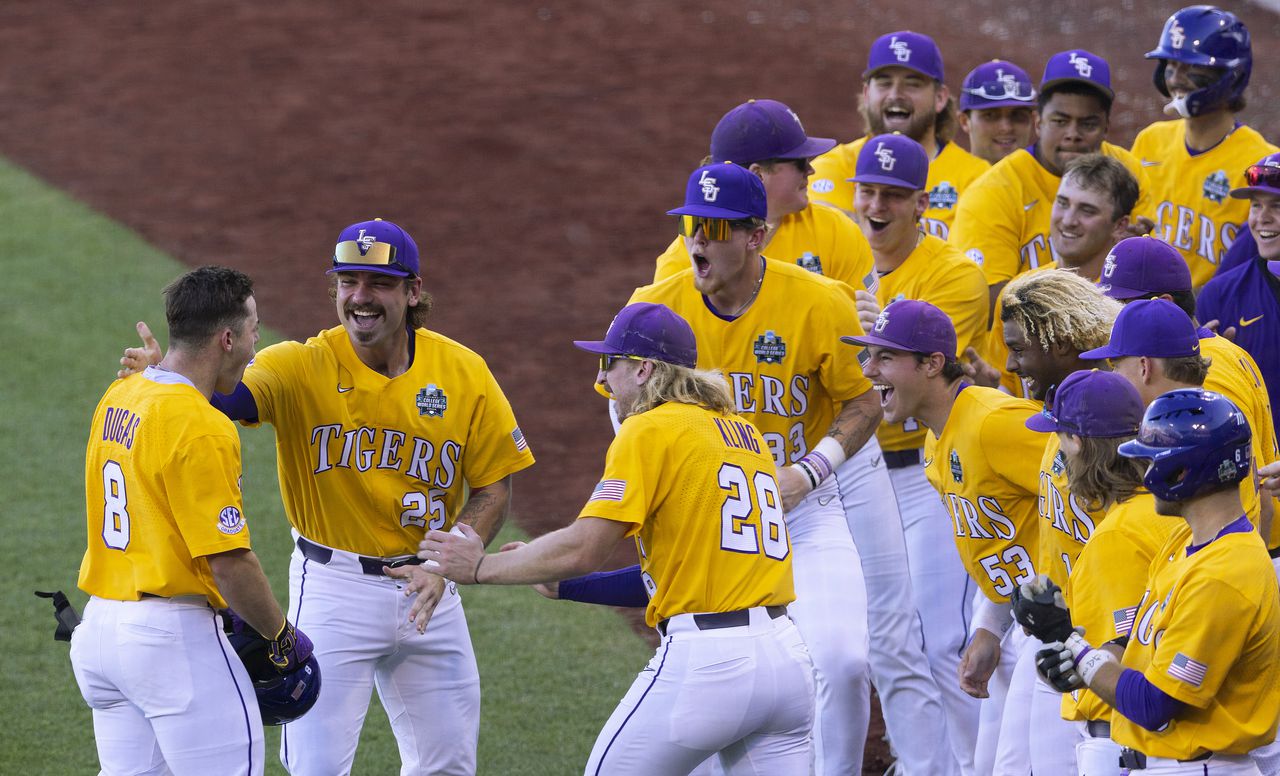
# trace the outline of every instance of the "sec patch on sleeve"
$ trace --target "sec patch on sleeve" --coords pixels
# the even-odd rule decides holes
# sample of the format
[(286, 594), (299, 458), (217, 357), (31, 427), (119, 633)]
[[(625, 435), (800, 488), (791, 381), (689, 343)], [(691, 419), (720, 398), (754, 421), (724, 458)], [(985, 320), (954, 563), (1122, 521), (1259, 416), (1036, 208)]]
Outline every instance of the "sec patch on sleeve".
[(245, 521), (241, 512), (236, 506), (227, 506), (220, 511), (218, 518), (218, 530), (223, 533), (229, 535), (239, 534), (245, 527)]

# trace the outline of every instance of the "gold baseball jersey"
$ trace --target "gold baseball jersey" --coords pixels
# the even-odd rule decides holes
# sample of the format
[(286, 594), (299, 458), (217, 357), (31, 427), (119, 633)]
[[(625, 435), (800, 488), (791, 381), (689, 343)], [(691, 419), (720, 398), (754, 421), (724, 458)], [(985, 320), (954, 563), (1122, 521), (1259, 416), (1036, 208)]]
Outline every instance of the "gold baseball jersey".
[(671, 402), (626, 419), (609, 448), (602, 477), (579, 515), (626, 523), (637, 547), (644, 583), (650, 597), (645, 620), (651, 626), (678, 614), (731, 611), (758, 606), (784, 605), (794, 600), (790, 545), (772, 457), (759, 431), (742, 416), (719, 414), (695, 405)]
[(1112, 714), (1112, 739), (1151, 756), (1188, 760), (1206, 752), (1244, 754), (1275, 739), (1280, 708), (1280, 609), (1275, 574), (1264, 543), (1255, 530), (1225, 533), (1188, 556), (1189, 534), (1179, 533), (1158, 551), (1150, 567), (1148, 581), (1123, 658), (1124, 666), (1140, 671), (1149, 682), (1186, 705), (1167, 726), (1156, 732), (1148, 731), (1119, 714)]
[[(856, 290), (868, 288), (873, 265), (873, 260), (869, 244), (859, 228), (843, 212), (827, 206), (811, 204), (803, 210), (784, 217), (773, 231), (762, 252), (768, 257), (786, 263), (793, 263), (803, 268), (845, 283)], [(654, 284), (692, 266), (683, 237), (678, 236), (657, 260)]]
[(1154, 205), (1154, 235), (1178, 249), (1187, 262), (1196, 288), (1204, 285), (1213, 275), (1240, 227), (1247, 219), (1250, 205), (1248, 199), (1234, 199), (1229, 196), (1231, 189), (1246, 186), (1244, 171), (1263, 157), (1280, 149), (1268, 142), (1253, 128), (1240, 125), (1215, 146), (1207, 150), (1193, 154), (1187, 146), (1185, 120), (1158, 121), (1139, 132), (1132, 146), (1133, 155), (1138, 157), (1147, 175)]
[[(957, 204), (961, 196), (990, 166), (988, 162), (970, 153), (954, 142), (944, 144), (937, 155), (930, 161), (926, 185), (929, 195), (929, 206), (921, 220), (922, 227), (927, 233), (947, 240), (957, 209)], [(849, 143), (836, 146), (833, 150), (813, 160), (812, 164), (815, 171), (810, 180), (809, 193), (812, 200), (824, 202), (847, 211), (852, 211), (855, 186), (849, 179), (855, 176), (857, 156), (869, 137), (863, 137)]]
[(694, 285), (690, 268), (660, 283), (636, 289), (628, 303), (649, 302), (665, 304), (689, 323), (697, 338), (698, 368), (722, 370), (730, 387), (738, 412), (752, 421), (762, 434), (779, 468), (798, 461), (826, 435), (835, 416), (836, 406), (871, 389), (859, 366), (856, 349), (841, 345), (837, 337), (861, 331), (849, 286), (779, 261), (765, 260), (765, 271), (756, 300), (739, 316), (731, 320), (713, 311)]
[(960, 391), (940, 437), (929, 431), (925, 446), (925, 473), (952, 517), (957, 548), (968, 573), (991, 600), (998, 603), (1007, 601), (1014, 587), (1034, 577), (1038, 543), (1037, 506), (1039, 463), (1046, 441), (1046, 435), (1026, 429), (1025, 420), (1040, 410), (1037, 403), (1009, 396), (999, 390), (969, 385)]
[[(989, 285), (1005, 283), (1023, 272), (1052, 262), (1053, 256), (1049, 240), (1051, 210), (1062, 178), (1046, 170), (1028, 149), (1018, 149), (993, 166), (969, 187), (957, 210), (949, 241), (982, 267)], [(1138, 160), (1123, 148), (1104, 142), (1099, 152), (1121, 161), (1139, 182), (1140, 197), (1131, 215), (1151, 217), (1154, 208), (1149, 184)]]
[[(1203, 388), (1223, 394), (1244, 413), (1252, 433), (1252, 447), (1255, 469), (1280, 458), (1267, 390), (1259, 369), (1249, 353), (1225, 338), (1213, 335), (1200, 339), (1201, 355), (1211, 361)], [(1241, 481), (1240, 494), (1246, 515), (1257, 526), (1261, 507), (1259, 490), (1253, 477)], [(1273, 519), (1268, 546), (1280, 546), (1280, 530), (1277, 525), (1278, 521)]]
[(227, 605), (217, 588), (206, 556), (250, 547), (249, 531), (242, 510), (240, 441), (234, 425), (185, 378), (154, 367), (111, 384), (95, 409), (86, 450), (85, 485), (88, 542), (77, 583), (84, 592), (106, 599), (139, 600), (144, 594), (161, 597), (206, 596), (211, 606), (224, 609)]
[(1089, 540), (1106, 511), (1099, 505), (1090, 505), (1069, 491), (1066, 456), (1060, 448), (1060, 438), (1056, 432), (1045, 435), (1047, 439), (1040, 465), (1038, 511), (1041, 521), (1038, 535), (1040, 545), (1036, 565), (1038, 573), (1046, 574), (1057, 582), (1067, 579), (1081, 550)]
[[(891, 272), (877, 275), (876, 296), (882, 309), (901, 299), (924, 300), (940, 308), (951, 320), (957, 332), (958, 355), (985, 336), (988, 313), (987, 287), (980, 269), (946, 242), (931, 235), (922, 235), (922, 239), (903, 264)], [(924, 447), (925, 429), (913, 417), (898, 423), (882, 423), (877, 433), (881, 448), (896, 451)]]
[(305, 537), (327, 546), (360, 554), (382, 557), (415, 554), (425, 530), (451, 528), (470, 488), (485, 487), (531, 465), (534, 460), (506, 398), (480, 355), (441, 335), (421, 328), (413, 332), (413, 362), (405, 373), (391, 379), (365, 366), (355, 353), (343, 327), (326, 330), (304, 343), (284, 342), (262, 350), (243, 376), (257, 403), (260, 421), (275, 425), (281, 494), (291, 524)]
[[(1080, 551), (1072, 566), (1070, 577), (1062, 585), (1074, 625), (1083, 627), (1092, 644), (1101, 644), (1130, 634), (1148, 580), (1148, 570), (1156, 553), (1176, 534), (1189, 535), (1189, 528), (1181, 518), (1163, 516), (1156, 513), (1153, 496), (1143, 488), (1126, 501), (1112, 505), (1101, 518), (1096, 529)], [(1090, 690), (1078, 690), (1063, 696), (1062, 715), (1064, 719), (1110, 721), (1113, 709)], [(1050, 577), (1056, 581), (1061, 579), (1051, 573)]]

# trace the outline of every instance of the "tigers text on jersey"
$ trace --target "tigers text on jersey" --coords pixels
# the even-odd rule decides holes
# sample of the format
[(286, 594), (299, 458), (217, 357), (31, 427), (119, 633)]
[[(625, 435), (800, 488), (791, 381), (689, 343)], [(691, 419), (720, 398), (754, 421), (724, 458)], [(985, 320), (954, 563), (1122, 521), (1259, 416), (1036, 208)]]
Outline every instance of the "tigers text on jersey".
[[(956, 330), (959, 357), (969, 345), (977, 345), (987, 332), (988, 298), (985, 280), (979, 268), (944, 241), (930, 235), (925, 234), (901, 266), (888, 273), (878, 275), (878, 283), (875, 293), (882, 309), (900, 299), (924, 300), (940, 308), (951, 320)], [(897, 451), (918, 448), (924, 445), (925, 429), (912, 418), (897, 424), (882, 423), (877, 434), (882, 450)]]
[[(861, 231), (848, 216), (833, 207), (811, 204), (803, 210), (784, 217), (772, 232), (762, 251), (767, 257), (786, 263), (793, 263), (803, 268), (845, 283), (855, 289), (868, 289), (873, 261), (870, 246)], [(692, 266), (683, 237), (678, 236), (657, 261), (654, 284)]]
[(1248, 218), (1249, 200), (1230, 198), (1229, 190), (1245, 186), (1245, 170), (1263, 157), (1280, 149), (1269, 143), (1255, 130), (1247, 126), (1238, 126), (1213, 148), (1193, 154), (1187, 147), (1185, 120), (1178, 119), (1153, 123), (1138, 133), (1131, 151), (1141, 162), (1151, 187), (1155, 225), (1153, 234), (1179, 250), (1191, 270), (1194, 288), (1202, 287), (1212, 277), (1239, 227)]
[[(1005, 283), (1023, 272), (1051, 262), (1053, 257), (1049, 239), (1051, 210), (1062, 178), (1044, 168), (1029, 149), (1018, 149), (993, 166), (969, 187), (957, 210), (949, 241), (983, 269), (989, 285)], [(1121, 161), (1139, 182), (1140, 196), (1132, 215), (1150, 216), (1154, 206), (1144, 173), (1137, 159), (1123, 148), (1104, 142), (1099, 152)]]
[(1046, 435), (1026, 429), (1025, 420), (1040, 410), (1040, 404), (1024, 399), (1014, 398), (998, 390), (970, 385), (960, 391), (940, 437), (930, 431), (925, 444), (925, 473), (951, 515), (957, 548), (968, 573), (993, 602), (1006, 602), (1014, 586), (1034, 578), (1037, 549), (1037, 503), (1039, 464), (1046, 442)]
[(1112, 715), (1112, 739), (1152, 756), (1186, 760), (1207, 752), (1241, 754), (1274, 741), (1280, 712), (1280, 609), (1275, 574), (1264, 544), (1255, 530), (1225, 533), (1188, 556), (1189, 532), (1178, 533), (1156, 553), (1123, 660), (1124, 666), (1140, 671), (1150, 683), (1187, 706), (1161, 731), (1148, 731), (1117, 713)]
[(722, 415), (694, 405), (670, 402), (626, 419), (608, 450), (603, 476), (579, 515), (627, 523), (637, 545), (645, 584), (650, 596), (645, 619), (650, 626), (678, 614), (731, 611), (758, 606), (784, 605), (794, 600), (791, 552), (773, 460), (758, 430), (739, 415)]
[(284, 342), (262, 350), (243, 376), (257, 403), (259, 420), (276, 426), (278, 468), (283, 502), (291, 523), (305, 537), (326, 546), (360, 554), (385, 557), (414, 554), (425, 530), (450, 527), (464, 502), (467, 488), (485, 487), (532, 464), (534, 460), (505, 395), (479, 355), (438, 333), (416, 329), (412, 364), (406, 372), (391, 379), (365, 366), (355, 353), (345, 329), (336, 326), (302, 343)]
[[(1126, 501), (1112, 505), (1101, 518), (1095, 530), (1074, 561), (1069, 579), (1064, 585), (1052, 572), (1050, 577), (1061, 584), (1070, 610), (1073, 624), (1084, 627), (1092, 644), (1100, 644), (1130, 634), (1147, 581), (1149, 567), (1157, 552), (1175, 535), (1189, 536), (1189, 528), (1181, 518), (1161, 516), (1155, 512), (1154, 496), (1141, 489)], [(1065, 719), (1110, 721), (1113, 708), (1091, 691), (1082, 690), (1063, 695), (1062, 715)]]
[(762, 433), (779, 467), (798, 461), (826, 435), (835, 416), (836, 406), (871, 389), (858, 364), (857, 349), (841, 345), (837, 338), (850, 332), (861, 332), (849, 286), (785, 263), (766, 259), (765, 272), (756, 299), (739, 317), (729, 320), (713, 311), (694, 285), (691, 268), (657, 284), (636, 289), (628, 303), (649, 302), (665, 304), (689, 323), (697, 338), (698, 368), (722, 370), (730, 387), (738, 412), (748, 418)]
[(162, 597), (205, 596), (215, 608), (226, 608), (205, 556), (250, 547), (240, 488), (241, 464), (239, 439), (235, 426), (189, 382), (174, 373), (152, 367), (139, 374), (112, 383), (95, 409), (86, 451), (85, 482), (88, 545), (79, 574), (79, 588), (92, 595), (113, 600), (138, 600), (145, 594)]
[(1105, 511), (1100, 504), (1093, 507), (1069, 492), (1066, 455), (1060, 448), (1060, 437), (1056, 432), (1046, 435), (1047, 441), (1040, 464), (1038, 510), (1041, 521), (1038, 535), (1040, 547), (1036, 562), (1037, 572), (1045, 574), (1063, 587), (1081, 550), (1094, 532)]
[[(922, 227), (927, 233), (946, 240), (957, 210), (957, 203), (969, 186), (990, 167), (989, 163), (952, 142), (943, 144), (937, 156), (930, 160), (926, 185), (929, 195), (929, 206), (921, 220)], [(852, 211), (855, 186), (849, 179), (855, 176), (858, 154), (868, 138), (864, 137), (837, 147), (812, 161), (815, 172), (810, 178), (809, 195), (812, 200), (824, 202), (847, 211)]]

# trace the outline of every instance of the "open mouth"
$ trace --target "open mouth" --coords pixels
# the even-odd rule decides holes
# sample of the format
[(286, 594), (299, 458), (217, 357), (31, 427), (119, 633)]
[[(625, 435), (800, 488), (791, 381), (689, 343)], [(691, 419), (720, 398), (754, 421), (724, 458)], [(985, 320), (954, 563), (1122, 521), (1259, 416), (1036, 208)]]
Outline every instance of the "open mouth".
[(890, 226), (891, 222), (887, 220), (867, 216), (865, 220), (868, 226), (871, 230), (873, 234), (878, 234), (882, 232)]
[(886, 122), (903, 123), (909, 122), (912, 116), (912, 110), (906, 107), (894, 105), (884, 107), (882, 114)]
[(880, 394), (880, 401), (882, 409), (886, 407), (890, 401), (895, 391), (892, 385), (885, 383), (876, 383), (872, 385)]
[(691, 254), (695, 276), (704, 278), (709, 274), (710, 268), (710, 262), (706, 257), (700, 254)]
[(358, 330), (367, 331), (375, 329), (380, 322), (383, 316), (382, 311), (358, 310), (349, 310), (348, 317)]

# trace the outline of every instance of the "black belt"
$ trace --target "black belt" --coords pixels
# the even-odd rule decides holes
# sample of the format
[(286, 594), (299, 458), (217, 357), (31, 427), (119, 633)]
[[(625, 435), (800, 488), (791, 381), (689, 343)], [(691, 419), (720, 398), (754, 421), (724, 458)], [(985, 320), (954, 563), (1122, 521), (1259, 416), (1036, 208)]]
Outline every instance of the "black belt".
[[(1147, 756), (1143, 753), (1126, 747), (1122, 749), (1119, 764), (1131, 770), (1145, 770), (1147, 767)], [(1178, 762), (1198, 762), (1210, 759), (1215, 754), (1212, 752), (1206, 752), (1191, 758), (1178, 760)]]
[(1109, 738), (1111, 729), (1109, 721), (1103, 720), (1088, 720), (1086, 726), (1088, 735), (1095, 738)]
[(1280, 546), (1270, 549), (1268, 552), (1270, 557), (1273, 559), (1280, 558)]
[[(409, 565), (420, 565), (425, 561), (415, 556), (392, 558), (357, 556), (364, 575), (385, 576), (383, 567), (396, 568)], [(299, 536), (296, 543), (300, 551), (306, 559), (322, 564), (328, 564), (332, 559), (333, 553), (331, 549), (318, 545)]]
[(882, 451), (883, 459), (887, 469), (898, 469), (921, 464), (921, 452), (919, 448), (913, 449), (897, 451)]
[[(748, 625), (750, 621), (750, 613), (748, 609), (724, 612), (697, 614), (693, 615), (694, 622), (699, 630), (706, 630), (721, 629)], [(767, 606), (766, 611), (772, 619), (780, 618), (787, 613), (786, 606)], [(670, 620), (669, 618), (658, 623), (657, 628), (660, 634), (665, 637), (667, 626)]]

